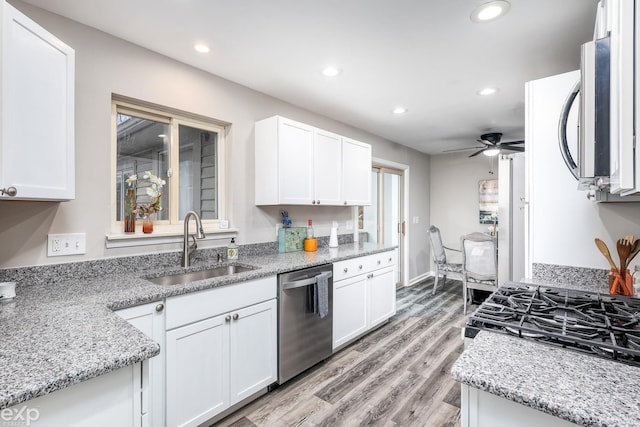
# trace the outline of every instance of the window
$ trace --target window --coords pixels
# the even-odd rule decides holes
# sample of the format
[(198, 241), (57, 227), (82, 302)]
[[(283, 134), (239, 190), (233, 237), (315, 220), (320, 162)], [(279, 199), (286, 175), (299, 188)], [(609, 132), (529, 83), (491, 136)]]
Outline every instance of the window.
[(195, 210), (207, 224), (213, 224), (224, 218), (224, 142), (225, 128), (211, 120), (161, 109), (114, 100), (113, 105), (115, 145), (115, 229), (122, 230), (122, 222), (124, 215), (124, 196), (127, 185), (126, 179), (137, 173), (136, 199), (138, 205), (150, 202), (145, 188), (151, 183), (141, 178), (147, 171), (166, 181), (160, 200), (161, 210), (154, 214), (154, 222), (160, 227), (171, 229), (182, 222), (186, 213)]

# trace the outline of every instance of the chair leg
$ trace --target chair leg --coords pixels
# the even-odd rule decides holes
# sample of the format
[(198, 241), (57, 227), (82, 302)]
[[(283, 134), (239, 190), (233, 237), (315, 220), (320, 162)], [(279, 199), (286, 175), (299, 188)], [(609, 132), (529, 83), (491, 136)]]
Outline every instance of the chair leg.
[(467, 311), (467, 286), (466, 281), (467, 280), (463, 279), (463, 314), (466, 315)]
[(432, 293), (432, 295), (435, 295), (437, 288), (439, 273), (439, 271), (437, 267), (436, 266), (435, 272), (434, 285)]

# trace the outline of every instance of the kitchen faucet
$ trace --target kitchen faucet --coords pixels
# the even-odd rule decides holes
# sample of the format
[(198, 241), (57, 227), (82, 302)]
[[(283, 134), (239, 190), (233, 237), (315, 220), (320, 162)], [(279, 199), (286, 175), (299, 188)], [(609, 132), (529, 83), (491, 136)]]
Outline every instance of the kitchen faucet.
[[(185, 215), (184, 222), (184, 231), (183, 248), (182, 259), (181, 263), (182, 267), (189, 267), (190, 263), (190, 256), (193, 251), (197, 248), (196, 238), (201, 239), (206, 238), (203, 230), (200, 216), (194, 211), (190, 211)], [(196, 225), (197, 231), (196, 236), (190, 235), (188, 230), (189, 226), (189, 220), (192, 215), (196, 221)], [(189, 246), (189, 237), (193, 237), (193, 244)]]

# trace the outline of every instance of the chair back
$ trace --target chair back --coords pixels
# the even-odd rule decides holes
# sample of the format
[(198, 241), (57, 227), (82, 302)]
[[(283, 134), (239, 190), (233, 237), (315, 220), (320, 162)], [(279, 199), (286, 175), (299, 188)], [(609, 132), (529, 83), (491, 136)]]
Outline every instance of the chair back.
[(463, 272), (469, 276), (479, 280), (497, 280), (497, 260), (496, 239), (488, 234), (475, 232), (462, 237), (463, 262), (462, 266)]
[(442, 264), (446, 263), (446, 255), (443, 243), (442, 242), (440, 232), (437, 227), (432, 225), (428, 231), (430, 242), (432, 258), (435, 264)]

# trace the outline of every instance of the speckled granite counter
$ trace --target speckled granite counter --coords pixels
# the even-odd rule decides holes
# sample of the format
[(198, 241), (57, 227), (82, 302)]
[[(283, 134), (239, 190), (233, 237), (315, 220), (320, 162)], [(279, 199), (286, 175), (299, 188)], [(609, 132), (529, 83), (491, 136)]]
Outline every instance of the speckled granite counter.
[[(349, 243), (334, 249), (322, 248), (315, 252), (273, 253), (241, 257), (238, 263), (258, 267), (254, 270), (239, 274), (200, 281), (185, 285), (163, 286), (155, 285), (143, 278), (169, 271), (184, 272), (181, 267), (171, 267), (148, 269), (137, 272), (112, 272), (91, 278), (66, 278), (61, 281), (38, 283), (38, 268), (33, 268), (35, 272), (31, 275), (26, 271), (22, 277), (17, 276), (19, 270), (2, 270), (2, 280), (15, 280), (19, 282), (16, 299), (0, 303), (0, 364), (0, 409), (8, 407), (157, 355), (160, 351), (159, 346), (114, 313), (113, 310), (160, 300), (167, 297), (336, 261), (389, 250), (395, 247), (366, 243)], [(201, 260), (185, 271), (204, 269), (218, 264)]]
[(495, 333), (483, 331), (479, 333), (455, 363), (451, 372), (454, 379), (465, 384), (583, 426), (618, 427), (640, 425), (640, 409), (636, 399), (640, 394), (640, 369), (629, 365), (568, 350)]
[[(614, 361), (574, 351), (488, 331), (481, 331), (471, 342), (453, 366), (451, 374), (454, 379), (462, 383), (580, 425), (593, 427), (640, 426), (640, 406), (636, 402), (640, 392), (640, 368)], [(567, 283), (563, 284), (554, 283), (550, 286), (583, 290), (584, 285)], [(547, 280), (525, 278), (524, 282), (540, 285), (549, 284)]]

